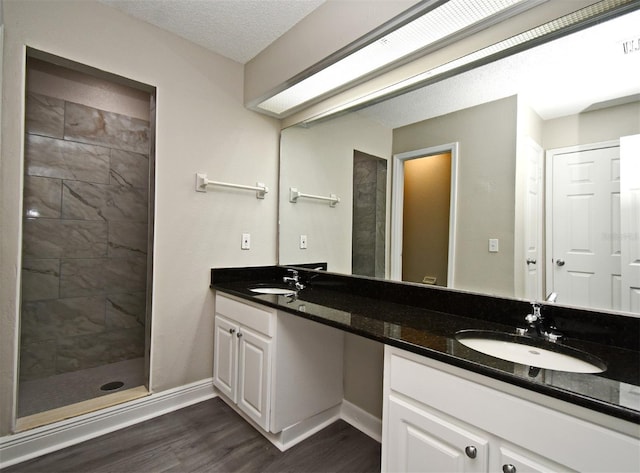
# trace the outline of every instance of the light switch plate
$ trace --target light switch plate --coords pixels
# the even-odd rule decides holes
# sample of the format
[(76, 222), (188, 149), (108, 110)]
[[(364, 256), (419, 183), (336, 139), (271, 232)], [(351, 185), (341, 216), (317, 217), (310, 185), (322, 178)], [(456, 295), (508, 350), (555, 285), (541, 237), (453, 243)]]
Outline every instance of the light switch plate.
[(300, 249), (307, 249), (307, 235), (300, 235), (300, 243), (299, 245)]
[(250, 248), (250, 234), (248, 233), (243, 233), (242, 236), (241, 245), (241, 249), (244, 250), (249, 250)]
[(493, 253), (497, 253), (499, 250), (499, 240), (497, 239), (489, 239), (489, 252)]

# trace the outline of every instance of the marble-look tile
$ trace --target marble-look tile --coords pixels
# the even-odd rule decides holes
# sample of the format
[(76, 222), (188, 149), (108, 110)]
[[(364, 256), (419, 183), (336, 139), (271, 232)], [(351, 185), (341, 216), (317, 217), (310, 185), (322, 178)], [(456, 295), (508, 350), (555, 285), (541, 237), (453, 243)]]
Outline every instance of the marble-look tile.
[(23, 304), (21, 319), (21, 342), (29, 344), (37, 341), (58, 340), (66, 337), (103, 332), (105, 328), (105, 304), (104, 297), (80, 297), (76, 298), (58, 299), (47, 301), (27, 302)]
[(353, 177), (354, 196), (353, 209), (352, 266), (354, 274), (384, 277), (384, 245), (385, 239), (386, 185), (386, 167), (387, 163), (383, 160), (356, 154), (354, 158)]
[(66, 219), (95, 220), (147, 222), (147, 194), (144, 189), (127, 187), (118, 185), (110, 185), (96, 184), (74, 181), (64, 181), (62, 193), (62, 217)]
[(23, 235), (23, 256), (29, 258), (77, 258), (100, 257), (107, 255), (107, 222), (86, 222), (74, 220), (37, 219), (28, 218), (24, 220)]
[(38, 176), (101, 183), (109, 183), (109, 148), (27, 134), (25, 142), (25, 158), (26, 174)]
[(26, 101), (26, 132), (28, 133), (46, 136), (54, 138), (62, 138), (64, 133), (64, 102), (63, 100), (31, 92), (27, 94)]
[(108, 256), (120, 258), (132, 256), (141, 256), (147, 254), (148, 233), (148, 225), (145, 223), (113, 221), (108, 223)]
[(111, 149), (110, 174), (111, 183), (126, 186), (143, 188), (148, 189), (149, 173), (149, 160), (147, 156), (143, 154), (136, 153), (115, 149)]
[(62, 181), (57, 179), (33, 176), (25, 176), (24, 187), (24, 212), (26, 217), (55, 218), (59, 218), (61, 210), (61, 195)]
[(106, 324), (108, 328), (128, 328), (142, 326), (145, 322), (146, 295), (144, 292), (134, 293), (111, 294), (106, 297)]
[(148, 218), (148, 195), (146, 189), (142, 188), (134, 188), (123, 186), (109, 186), (108, 195), (107, 208), (105, 212), (109, 221), (122, 221), (147, 222)]
[(22, 262), (22, 272), (21, 297), (22, 301), (30, 301), (54, 299), (59, 297), (60, 259), (29, 259), (25, 258)]
[(60, 297), (73, 297), (122, 292), (126, 293), (146, 291), (146, 257), (115, 258), (64, 259), (62, 259), (60, 273)]
[(61, 373), (94, 367), (99, 365), (137, 358), (144, 356), (144, 349), (145, 343), (143, 326), (133, 328), (113, 330), (98, 334), (64, 338), (59, 341), (57, 349), (56, 372)]
[(107, 206), (107, 185), (90, 183), (77, 181), (63, 181), (62, 192), (62, 218), (66, 219), (89, 220), (107, 220), (104, 213)]
[(33, 343), (27, 343), (21, 342), (19, 366), (19, 377), (20, 381), (26, 381), (51, 376), (55, 374), (56, 349), (56, 345), (55, 341), (40, 341)]
[(143, 154), (149, 154), (149, 123), (142, 120), (111, 112), (104, 111), (78, 104), (66, 102), (65, 107), (65, 139), (86, 143), (96, 144)]
[(136, 292), (141, 292), (146, 290), (146, 286), (147, 260), (145, 256), (140, 257), (116, 258), (108, 258), (104, 269), (105, 285), (106, 292), (111, 293), (116, 293), (121, 292), (125, 293)]
[(60, 295), (65, 298), (72, 297), (95, 295), (104, 294), (107, 278), (106, 269), (108, 266), (108, 259), (104, 258), (91, 258), (87, 259), (64, 259), (61, 261), (60, 276)]

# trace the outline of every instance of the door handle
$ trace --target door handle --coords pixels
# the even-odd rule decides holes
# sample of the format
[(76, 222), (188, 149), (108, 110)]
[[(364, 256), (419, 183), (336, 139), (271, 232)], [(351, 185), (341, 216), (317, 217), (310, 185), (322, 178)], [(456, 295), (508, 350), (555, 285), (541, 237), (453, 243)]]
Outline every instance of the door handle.
[(556, 261), (556, 265), (560, 267), (564, 266), (565, 265), (565, 261), (562, 259), (557, 259)]
[(531, 264), (535, 264), (537, 263), (536, 259), (531, 258), (527, 258), (526, 263), (527, 265)]

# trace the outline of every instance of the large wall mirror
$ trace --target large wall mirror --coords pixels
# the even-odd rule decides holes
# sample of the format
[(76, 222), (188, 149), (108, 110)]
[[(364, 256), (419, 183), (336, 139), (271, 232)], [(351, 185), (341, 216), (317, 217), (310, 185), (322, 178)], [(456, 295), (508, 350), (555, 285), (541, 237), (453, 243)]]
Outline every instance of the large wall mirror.
[[(399, 279), (500, 296), (544, 300), (553, 292), (558, 304), (640, 314), (640, 80), (640, 11), (635, 11), (396, 97), (329, 119), (283, 129), (281, 143), (279, 264), (327, 261), (329, 271)], [(310, 198), (293, 196), (292, 188)]]

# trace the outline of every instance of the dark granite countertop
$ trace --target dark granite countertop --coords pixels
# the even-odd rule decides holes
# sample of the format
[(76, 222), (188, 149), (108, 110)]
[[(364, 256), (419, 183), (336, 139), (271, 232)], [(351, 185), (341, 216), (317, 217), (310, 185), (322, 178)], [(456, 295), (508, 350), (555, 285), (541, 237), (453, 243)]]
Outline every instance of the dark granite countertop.
[(553, 305), (543, 306), (543, 314), (553, 318), (556, 326), (565, 336), (563, 344), (599, 357), (608, 366), (604, 372), (596, 374), (571, 373), (545, 369), (531, 369), (527, 366), (498, 359), (467, 348), (455, 339), (456, 332), (464, 329), (491, 330), (513, 333), (516, 327), (524, 327), (524, 316), (531, 311), (526, 301), (493, 297), (414, 284), (385, 281), (298, 268), (302, 280), (307, 285), (294, 297), (256, 293), (249, 290), (258, 285), (281, 286), (286, 267), (269, 267), (211, 269), (211, 287), (219, 291), (281, 310), (428, 357), (543, 394), (632, 422), (640, 424), (640, 406), (636, 405), (638, 396), (625, 394), (630, 390), (638, 390), (640, 385), (640, 319), (621, 315), (565, 308)]

